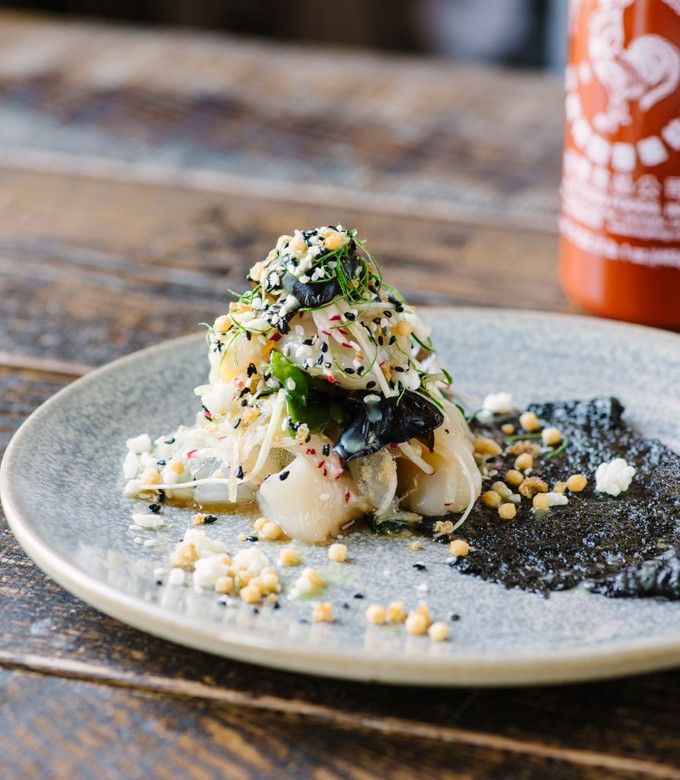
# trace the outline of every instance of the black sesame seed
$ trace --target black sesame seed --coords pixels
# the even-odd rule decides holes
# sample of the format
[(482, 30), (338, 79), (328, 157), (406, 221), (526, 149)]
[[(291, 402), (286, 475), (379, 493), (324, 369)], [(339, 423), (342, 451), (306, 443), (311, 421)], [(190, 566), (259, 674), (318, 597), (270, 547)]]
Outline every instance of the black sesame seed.
[(381, 321), (381, 319), (382, 318), (378, 317), (372, 320), (374, 324), (380, 325)]
[(306, 346), (312, 346), (313, 343), (311, 338), (307, 338), (309, 339), (305, 339), (302, 343)]
[(255, 606), (251, 609), (252, 614), (256, 614), (255, 615), (259, 614), (259, 608)]
[(235, 473), (236, 478), (239, 479), (243, 479), (244, 473), (244, 471), (242, 465), (239, 465)]
[(460, 615), (456, 613), (451, 613), (451, 615), (449, 617), (450, 620), (454, 622), (459, 621), (460, 619)]
[(250, 389), (248, 387), (244, 387), (240, 392), (238, 397), (241, 398), (243, 398), (246, 394), (250, 393)]
[(330, 444), (327, 443), (323, 445), (322, 450), (322, 454), (326, 457), (330, 455)]
[(356, 319), (356, 315), (354, 313), (350, 312), (346, 312), (345, 315), (346, 319), (350, 321), (351, 322), (355, 320)]
[(392, 317), (392, 312), (389, 310), (384, 310), (383, 312), (384, 316), (388, 318)]
[(164, 442), (165, 444), (170, 445), (174, 443), (175, 443), (175, 438), (171, 437), (164, 440)]
[(382, 336), (379, 336), (377, 340), (379, 345), (382, 346), (384, 345), (384, 340)]
[(324, 365), (325, 368), (330, 369), (332, 368), (332, 363), (330, 362), (325, 362)]
[(238, 418), (235, 422), (233, 426), (234, 429), (237, 429), (241, 423), (241, 418)]
[(396, 341), (396, 337), (395, 336), (391, 336), (388, 343), (389, 345), (393, 345)]
[(423, 571), (426, 570), (426, 566), (424, 563), (418, 562), (414, 562), (412, 565), (413, 568), (419, 571)]
[(315, 365), (319, 366), (322, 365), (323, 361), (323, 354), (320, 354), (318, 358), (315, 363)]
[(156, 580), (156, 586), (161, 586), (163, 585), (163, 581), (160, 579)]
[(372, 380), (366, 384), (367, 389), (371, 389), (375, 387), (376, 386), (376, 382)]
[(309, 620), (305, 618), (301, 617), (298, 619), (298, 623), (303, 624), (308, 624), (309, 622)]
[(326, 353), (327, 352), (329, 347), (327, 342), (323, 342), (321, 346), (321, 351), (322, 353)]
[(351, 608), (349, 603), (345, 602), (342, 605), (343, 608), (345, 609), (349, 609)]
[(344, 370), (346, 371), (344, 372), (350, 375), (355, 374), (355, 369), (350, 367), (346, 367)]
[(164, 490), (160, 488), (157, 492), (157, 502), (162, 503), (164, 503), (166, 499), (166, 495)]
[(353, 595), (354, 600), (355, 599), (363, 599), (365, 595), (359, 592), (358, 592)]
[(161, 466), (165, 466), (166, 464), (166, 460), (162, 459), (160, 459), (156, 461), (157, 465)]
[(397, 372), (404, 372), (405, 370), (403, 367), (399, 366), (394, 366), (394, 370)]
[(256, 535), (248, 535), (246, 538), (247, 541), (251, 542), (255, 542), (259, 541), (259, 537)]
[(214, 515), (209, 514), (204, 516), (204, 523), (207, 524), (211, 524), (216, 522), (218, 518)]
[(287, 470), (282, 472), (279, 475), (279, 479), (282, 481), (286, 480), (288, 477), (290, 472)]
[(161, 509), (161, 505), (157, 503), (152, 503), (148, 505), (148, 509), (153, 513), (156, 514), (160, 513)]
[(246, 331), (246, 338), (249, 342), (250, 341), (252, 337), (252, 333), (250, 331)]

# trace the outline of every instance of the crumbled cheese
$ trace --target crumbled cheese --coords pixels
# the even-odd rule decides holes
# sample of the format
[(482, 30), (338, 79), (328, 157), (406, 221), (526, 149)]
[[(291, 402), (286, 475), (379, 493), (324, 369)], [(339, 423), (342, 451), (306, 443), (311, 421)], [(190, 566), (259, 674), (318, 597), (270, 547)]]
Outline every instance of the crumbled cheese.
[(139, 463), (144, 469), (151, 468), (155, 468), (157, 465), (157, 461), (153, 454), (149, 450), (141, 453), (138, 457)]
[(290, 593), (290, 598), (304, 598), (312, 596), (324, 588), (326, 583), (321, 576), (318, 571), (312, 568), (306, 568), (294, 583)]
[(139, 492), (142, 484), (141, 480), (137, 479), (131, 479), (125, 484), (124, 491), (124, 495), (128, 497), (132, 497), (136, 496)]
[(196, 561), (194, 567), (193, 581), (196, 586), (202, 588), (213, 588), (218, 579), (227, 575), (229, 568), (230, 561), (229, 557), (224, 554), (213, 554)]
[(134, 452), (128, 451), (123, 463), (123, 475), (126, 480), (130, 480), (135, 477), (139, 469), (139, 456)]
[(151, 440), (148, 434), (142, 434), (138, 436), (131, 438), (126, 441), (126, 445), (129, 452), (137, 454), (151, 450)]
[(132, 513), (132, 517), (134, 524), (141, 528), (149, 530), (154, 530), (165, 526), (166, 524), (165, 519), (161, 516), (157, 514), (137, 513)]
[(183, 543), (192, 544), (195, 546), (200, 558), (216, 553), (222, 553), (226, 551), (226, 547), (223, 543), (208, 536), (204, 530), (190, 526), (184, 534)]
[(569, 503), (568, 499), (566, 495), (560, 492), (552, 491), (545, 494), (548, 501), (550, 507), (556, 506), (560, 506), (565, 505)]
[(606, 493), (612, 496), (617, 496), (628, 489), (637, 470), (628, 464), (623, 458), (615, 458), (608, 462), (604, 462), (598, 466), (595, 475), (596, 482), (595, 491)]
[(481, 420), (488, 420), (492, 418), (493, 414), (503, 414), (513, 412), (515, 407), (511, 394), (507, 392), (497, 392), (499, 393), (489, 394), (484, 397), (481, 410), (476, 416)]
[(235, 572), (246, 571), (249, 575), (254, 576), (258, 575), (262, 569), (270, 565), (270, 561), (264, 553), (256, 547), (249, 547), (241, 550), (234, 556), (232, 564)]

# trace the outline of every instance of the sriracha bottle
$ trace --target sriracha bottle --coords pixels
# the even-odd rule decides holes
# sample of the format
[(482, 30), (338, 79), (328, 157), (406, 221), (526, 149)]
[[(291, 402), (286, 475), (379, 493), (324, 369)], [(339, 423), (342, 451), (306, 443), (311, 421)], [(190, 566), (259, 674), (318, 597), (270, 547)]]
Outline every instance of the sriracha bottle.
[(569, 60), (566, 73), (566, 126), (561, 195), (560, 237), (560, 281), (569, 298), (594, 314), (680, 330), (680, 0), (571, 0), (569, 12)]

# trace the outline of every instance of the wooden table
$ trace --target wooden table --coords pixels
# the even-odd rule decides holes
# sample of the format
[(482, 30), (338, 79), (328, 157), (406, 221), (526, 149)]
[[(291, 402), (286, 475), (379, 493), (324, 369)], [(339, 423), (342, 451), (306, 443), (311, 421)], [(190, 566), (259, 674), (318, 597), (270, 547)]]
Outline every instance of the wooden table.
[[(93, 366), (162, 339), (189, 332), (222, 309), (228, 288), (241, 285), (244, 272), (280, 232), (336, 220), (360, 228), (395, 283), (417, 303), (476, 304), (567, 310), (556, 282), (555, 218), (561, 136), (561, 87), (549, 76), (467, 68), (447, 62), (279, 47), (212, 36), (70, 24), (3, 14), (0, 18), (0, 439), (2, 447), (27, 414), (51, 394)], [(506, 690), (420, 689), (362, 685), (277, 672), (203, 655), (144, 635), (94, 611), (52, 583), (24, 555), (3, 522), (0, 540), (0, 776), (16, 778), (186, 777), (443, 778), (453, 777), (560, 778), (679, 777), (678, 676), (672, 672), (590, 685)]]

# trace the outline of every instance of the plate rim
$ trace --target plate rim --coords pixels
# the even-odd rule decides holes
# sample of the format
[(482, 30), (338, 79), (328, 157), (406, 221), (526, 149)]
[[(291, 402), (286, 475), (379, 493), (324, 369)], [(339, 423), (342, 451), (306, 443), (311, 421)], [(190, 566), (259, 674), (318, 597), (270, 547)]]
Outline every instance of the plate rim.
[[(131, 362), (150, 354), (201, 339), (201, 333), (193, 333), (155, 344), (121, 357), (89, 372), (58, 391), (31, 413), (12, 436), (0, 464), (0, 497), (10, 529), (29, 556), (44, 572), (65, 589), (94, 608), (142, 631), (191, 648), (242, 661), (294, 672), (359, 681), (412, 685), (483, 686), (572, 683), (626, 676), (647, 671), (667, 669), (680, 663), (680, 631), (660, 639), (651, 638), (628, 640), (617, 645), (544, 652), (525, 656), (508, 656), (497, 652), (480, 658), (426, 655), (415, 657), (362, 649), (358, 655), (355, 650), (334, 648), (254, 633), (235, 627), (217, 627), (144, 601), (96, 580), (52, 550), (41, 540), (29, 513), (23, 514), (15, 500), (11, 477), (13, 463), (36, 423), (66, 396)], [(434, 315), (517, 316), (547, 320), (562, 319), (575, 320), (669, 341), (680, 340), (680, 335), (650, 327), (581, 315), (503, 308), (440, 306), (419, 306), (419, 310)]]

